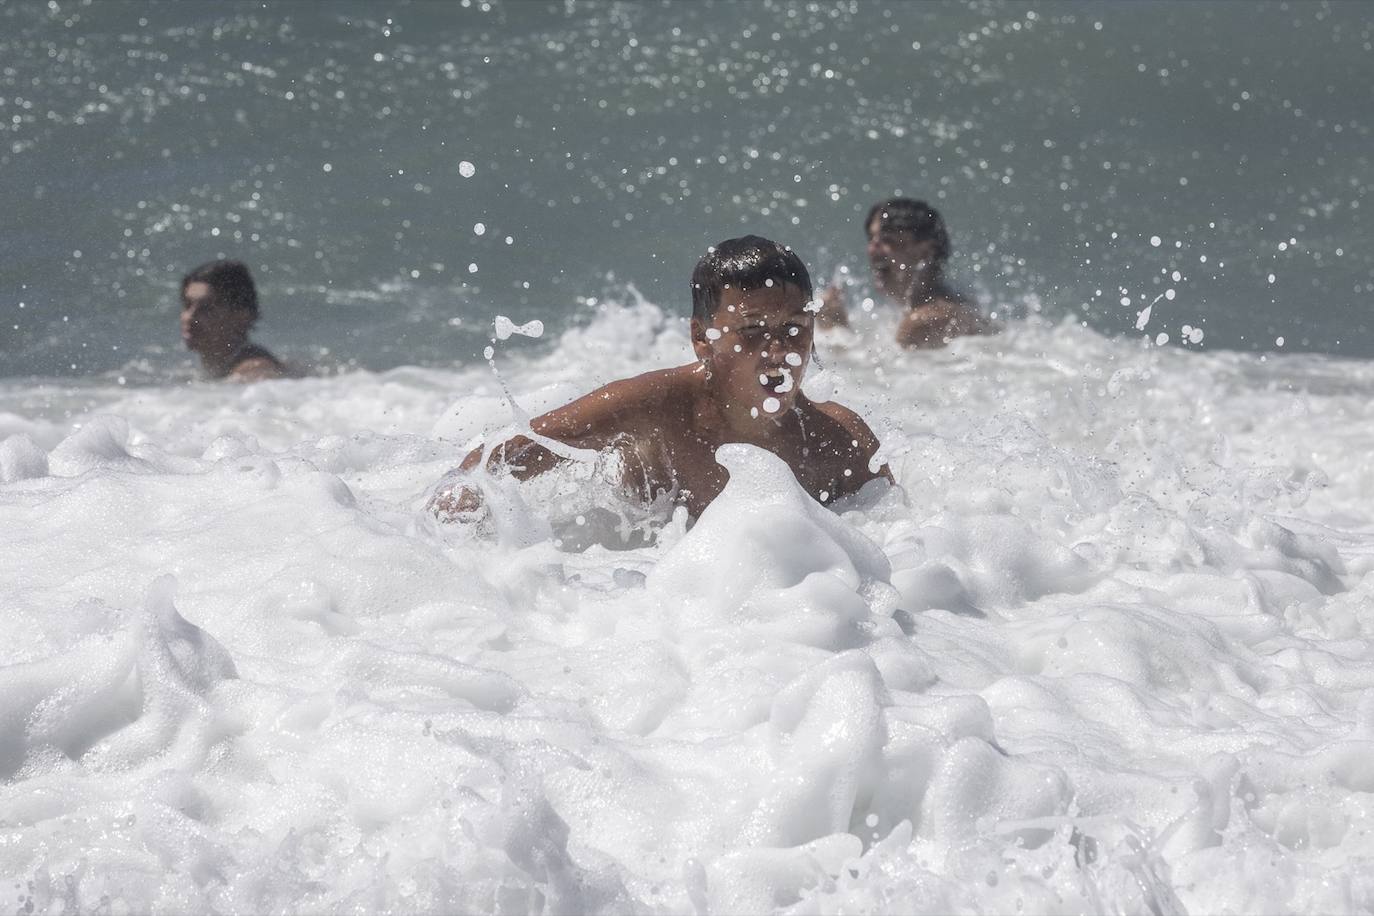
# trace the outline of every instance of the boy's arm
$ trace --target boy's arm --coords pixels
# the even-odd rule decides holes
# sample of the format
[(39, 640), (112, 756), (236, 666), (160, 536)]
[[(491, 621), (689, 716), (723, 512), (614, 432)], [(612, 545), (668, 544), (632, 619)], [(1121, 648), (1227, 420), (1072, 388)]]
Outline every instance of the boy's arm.
[(849, 321), (846, 296), (843, 290), (836, 284), (831, 284), (821, 293), (821, 306), (816, 315), (816, 325), (821, 328), (848, 327)]
[(912, 348), (937, 348), (947, 344), (956, 305), (945, 302), (933, 302), (908, 311), (904, 316), (897, 329), (896, 342), (903, 347)]
[[(568, 404), (537, 417), (531, 423), (531, 430), (539, 437), (577, 449), (601, 450), (620, 436), (632, 432), (633, 412), (627, 408), (635, 392), (626, 390), (629, 382), (612, 383)], [(490, 449), (486, 464), (488, 471), (504, 468), (518, 480), (527, 480), (547, 472), (568, 459), (530, 436), (516, 435)], [(430, 509), (447, 515), (474, 511), (481, 506), (481, 494), (472, 487), (461, 486), (435, 494), (429, 505)], [(480, 446), (468, 454), (459, 466), (460, 470), (471, 471), (481, 463), (485, 446)]]

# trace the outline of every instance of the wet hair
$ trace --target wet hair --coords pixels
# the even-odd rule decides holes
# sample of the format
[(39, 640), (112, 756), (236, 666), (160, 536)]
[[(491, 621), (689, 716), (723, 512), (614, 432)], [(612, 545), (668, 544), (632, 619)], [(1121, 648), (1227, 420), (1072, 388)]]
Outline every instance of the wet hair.
[(875, 203), (869, 211), (864, 223), (864, 230), (867, 235), (876, 217), (880, 219), (882, 227), (911, 233), (917, 241), (934, 240), (934, 257), (937, 263), (944, 263), (953, 252), (947, 229), (939, 212), (925, 202), (904, 197), (895, 197)]
[(809, 273), (799, 257), (788, 247), (755, 234), (723, 241), (711, 248), (698, 261), (693, 271), (691, 281), (694, 318), (707, 323), (719, 308), (724, 289), (728, 286), (745, 292), (765, 288), (769, 279), (776, 283), (789, 283), (801, 289), (808, 300), (812, 297), (813, 287)]
[(219, 260), (200, 265), (184, 276), (181, 285), (182, 293), (191, 283), (204, 282), (210, 287), (218, 301), (235, 308), (246, 309), (256, 318), (259, 312), (258, 300), (254, 282), (247, 266), (241, 262), (230, 260)]

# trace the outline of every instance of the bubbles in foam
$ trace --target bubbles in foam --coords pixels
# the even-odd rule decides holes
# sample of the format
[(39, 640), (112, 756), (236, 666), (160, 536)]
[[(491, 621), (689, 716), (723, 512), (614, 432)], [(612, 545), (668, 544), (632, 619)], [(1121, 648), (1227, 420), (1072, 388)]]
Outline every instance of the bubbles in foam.
[[(357, 905), (416, 910), (1016, 911), (1363, 910), (1374, 900), (1354, 875), (1367, 857), (1370, 713), (1363, 657), (1374, 578), (1367, 431), (1374, 427), (1371, 367), (1291, 353), (1269, 362), (1105, 340), (1076, 326), (1013, 322), (1007, 334), (924, 354), (894, 354), (883, 335), (822, 354), (843, 398), (875, 425), (903, 492), (872, 489), (831, 510), (812, 502), (776, 456), (741, 444), (720, 450), (727, 490), (699, 519), (634, 516), (611, 495), (622, 468), (583, 465), (503, 491), (505, 534), (428, 524), (417, 506), (478, 434), (512, 422), (488, 367), (367, 373), (237, 387), (0, 386), (0, 550), (23, 561), (0, 566), (8, 638), (0, 642), (0, 815), (12, 837), (0, 857), (38, 909), (195, 909), (334, 909)], [(515, 399), (544, 410), (610, 379), (693, 358), (687, 331), (649, 306), (610, 307), (588, 327), (502, 360)]]

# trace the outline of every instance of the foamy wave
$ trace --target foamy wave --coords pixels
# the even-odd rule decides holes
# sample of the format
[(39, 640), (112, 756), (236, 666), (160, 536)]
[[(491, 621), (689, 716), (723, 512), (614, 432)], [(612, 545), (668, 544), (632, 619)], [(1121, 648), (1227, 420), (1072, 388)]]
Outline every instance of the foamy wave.
[(534, 533), (524, 538), (477, 538), (427, 524), (418, 506), (474, 437), (617, 376), (690, 357), (684, 325), (646, 303), (614, 308), (539, 356), (517, 337), (501, 343), (495, 362), (520, 406), (514, 413), (487, 367), (362, 373), (249, 386), (4, 388), (0, 396), (0, 545), (0, 594), (9, 636), (0, 646), (0, 875), (0, 899), (12, 910), (325, 910), (661, 912), (1352, 911), (1374, 907), (1373, 768), (1374, 422), (1374, 372), (1367, 364), (1172, 352), (1034, 322), (931, 354), (892, 353), (877, 318), (822, 350), (830, 386), (874, 423), (902, 490), (865, 492), (834, 514), (809, 501), (775, 457), (737, 445), (721, 450), (731, 483), (691, 530), (672, 517), (633, 519), (657, 536), (626, 542), (607, 488), (575, 475), (514, 489)]

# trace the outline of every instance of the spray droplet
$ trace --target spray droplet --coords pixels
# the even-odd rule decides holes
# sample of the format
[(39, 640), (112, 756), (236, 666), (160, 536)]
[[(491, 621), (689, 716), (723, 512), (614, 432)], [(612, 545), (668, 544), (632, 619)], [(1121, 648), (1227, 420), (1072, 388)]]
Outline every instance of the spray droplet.
[(497, 338), (504, 341), (513, 335), (519, 335), (534, 338), (540, 337), (544, 330), (543, 322), (537, 319), (518, 325), (506, 316), (497, 315), (493, 321), (494, 331)]

